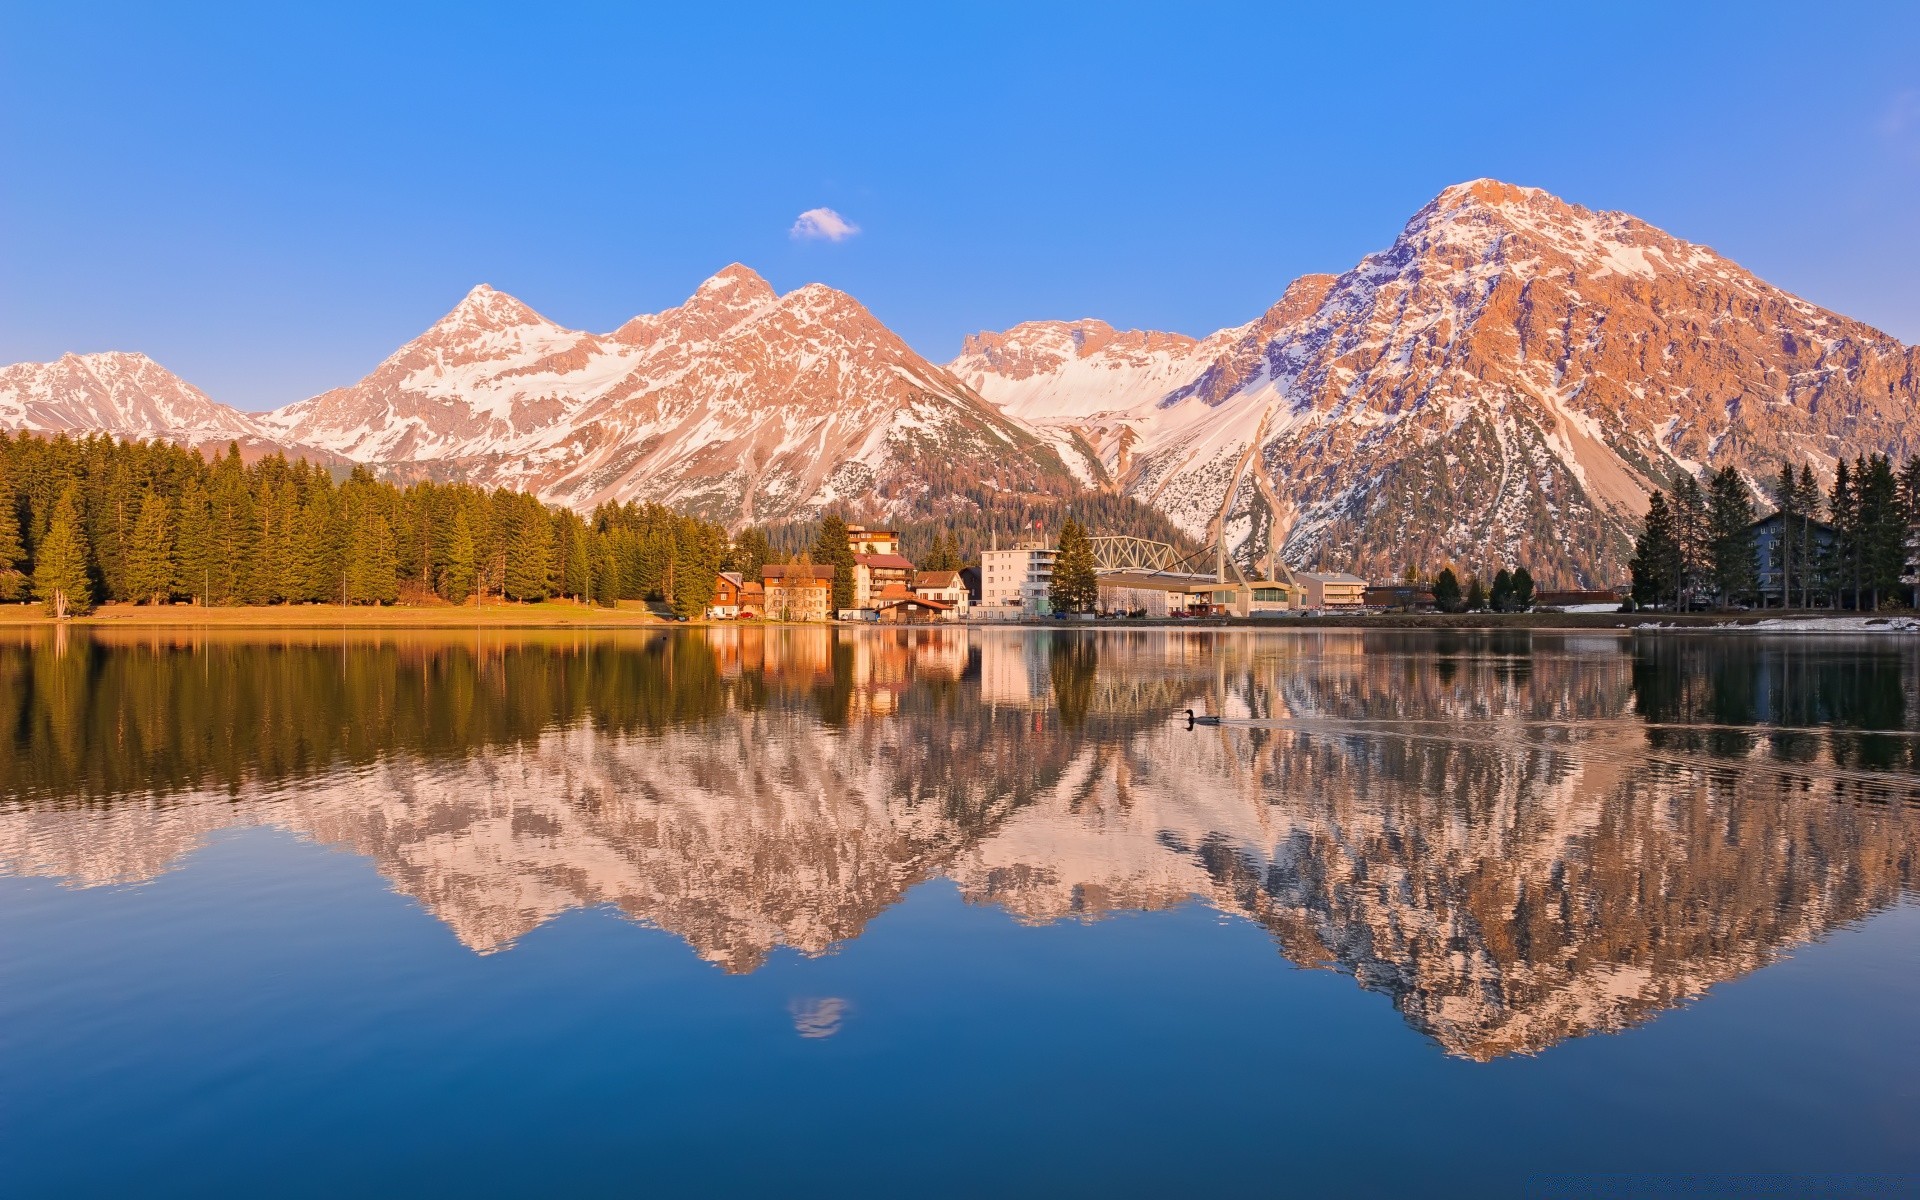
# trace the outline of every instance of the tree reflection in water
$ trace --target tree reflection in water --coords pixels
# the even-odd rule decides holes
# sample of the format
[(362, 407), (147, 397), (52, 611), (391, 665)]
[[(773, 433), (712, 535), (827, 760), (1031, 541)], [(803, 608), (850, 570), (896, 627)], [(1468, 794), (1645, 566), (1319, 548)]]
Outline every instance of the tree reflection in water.
[[(496, 952), (559, 912), (602, 903), (675, 933), (724, 970), (752, 971), (779, 945), (817, 954), (852, 936), (920, 881), (948, 877), (972, 900), (1036, 923), (1200, 902), (1261, 924), (1290, 961), (1350, 973), (1452, 1053), (1483, 1060), (1637, 1022), (1909, 894), (1920, 829), (1914, 789), (1916, 652), (1903, 640), (1827, 642), (1716, 636), (910, 629), (739, 627), (640, 634), (248, 635), (63, 631), (0, 641), (1, 860), (9, 870), (89, 884), (150, 878), (224, 826), (268, 824), (362, 853), (478, 953)], [(1168, 715), (1188, 707), (1226, 715), (1226, 726), (1189, 732)]]

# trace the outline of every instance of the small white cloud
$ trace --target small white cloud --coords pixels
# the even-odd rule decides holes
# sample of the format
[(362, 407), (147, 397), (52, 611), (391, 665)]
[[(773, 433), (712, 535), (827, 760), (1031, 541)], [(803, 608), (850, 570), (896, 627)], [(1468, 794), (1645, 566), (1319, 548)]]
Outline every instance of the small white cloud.
[(834, 242), (842, 241), (859, 233), (859, 227), (830, 208), (820, 207), (802, 212), (790, 229), (790, 237), (795, 240), (826, 240)]

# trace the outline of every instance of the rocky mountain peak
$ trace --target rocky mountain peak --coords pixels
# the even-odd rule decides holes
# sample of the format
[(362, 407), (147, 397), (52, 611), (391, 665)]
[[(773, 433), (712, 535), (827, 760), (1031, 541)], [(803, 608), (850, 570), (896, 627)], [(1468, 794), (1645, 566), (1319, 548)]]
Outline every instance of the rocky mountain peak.
[(440, 331), (461, 331), (496, 332), (520, 326), (553, 326), (550, 322), (519, 300), (482, 282), (470, 290), (462, 300), (431, 328)]

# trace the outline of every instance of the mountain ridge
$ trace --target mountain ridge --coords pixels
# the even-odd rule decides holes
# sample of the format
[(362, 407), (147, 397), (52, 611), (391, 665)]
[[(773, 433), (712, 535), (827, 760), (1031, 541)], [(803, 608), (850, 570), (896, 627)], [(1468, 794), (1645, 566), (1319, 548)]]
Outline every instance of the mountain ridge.
[(1450, 561), (1481, 569), (1524, 561), (1543, 582), (1599, 585), (1623, 579), (1632, 530), (1651, 492), (1679, 476), (1732, 464), (1757, 483), (1789, 458), (1827, 473), (1842, 456), (1920, 451), (1920, 353), (1881, 331), (1788, 294), (1716, 253), (1624, 213), (1590, 211), (1540, 190), (1484, 179), (1449, 186), (1416, 212), (1390, 244), (1341, 273), (1301, 275), (1253, 320), (1203, 336), (1117, 328), (1094, 316), (971, 334), (949, 364), (924, 359), (853, 297), (816, 282), (782, 294), (743, 263), (724, 266), (675, 307), (634, 316), (607, 333), (567, 329), (484, 282), (355, 383), (258, 415), (224, 407), (141, 355), (89, 365), (84, 355), (0, 369), (0, 427), (158, 437), (206, 447), (232, 441), (372, 465), (397, 477), (464, 478), (587, 510), (605, 501), (656, 500), (734, 525), (804, 519), (849, 505), (875, 520), (942, 519), (992, 496), (1104, 490), (1154, 508), (1196, 539), (1219, 521), (1238, 556), (1385, 575)]

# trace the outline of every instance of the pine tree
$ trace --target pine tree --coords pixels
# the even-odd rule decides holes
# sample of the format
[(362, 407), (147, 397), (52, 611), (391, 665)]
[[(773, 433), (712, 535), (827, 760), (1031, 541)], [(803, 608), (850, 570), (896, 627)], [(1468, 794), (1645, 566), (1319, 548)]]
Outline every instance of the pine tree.
[(93, 592), (90, 574), (90, 552), (77, 504), (77, 489), (69, 485), (53, 510), (47, 535), (35, 549), (34, 591), (50, 614), (59, 619), (90, 612), (93, 604)]
[(1814, 535), (1813, 524), (1820, 507), (1821, 497), (1817, 482), (1810, 464), (1803, 464), (1794, 494), (1794, 507), (1799, 515), (1799, 535), (1797, 540), (1799, 564), (1800, 608), (1808, 607), (1819, 570), (1820, 554)]
[(4, 433), (0, 431), (0, 602), (13, 602), (26, 598), (27, 580), (20, 570), (28, 562), (20, 530), (17, 499), (12, 487), (7, 468), (7, 451), (10, 445)]
[(1721, 606), (1745, 600), (1758, 590), (1758, 571), (1754, 511), (1749, 489), (1736, 468), (1728, 465), (1715, 474), (1710, 485), (1709, 518), (1710, 536), (1709, 571), (1713, 589)]
[(1450, 566), (1443, 568), (1435, 577), (1433, 589), (1436, 610), (1445, 613), (1457, 613), (1463, 611), (1464, 603), (1462, 591), (1456, 574)]
[(1098, 604), (1098, 584), (1095, 560), (1090, 539), (1084, 527), (1070, 516), (1062, 527), (1049, 586), (1049, 601), (1055, 612), (1082, 613), (1093, 611)]
[(565, 546), (560, 592), (582, 603), (588, 602), (591, 580), (591, 560), (588, 552), (586, 527), (575, 514), (568, 512), (561, 517)]
[(441, 573), (441, 595), (449, 602), (457, 605), (465, 603), (473, 594), (476, 580), (476, 550), (470, 522), (464, 509), (455, 514), (446, 554), (446, 563)]
[(346, 590), (348, 603), (389, 604), (398, 598), (398, 565), (390, 523), (378, 512), (364, 511), (354, 527), (347, 566)]
[(1906, 565), (1907, 523), (1900, 502), (1898, 482), (1888, 456), (1875, 454), (1858, 466), (1856, 476), (1858, 498), (1861, 581), (1867, 591), (1869, 605), (1877, 611), (1881, 598), (1898, 593)]
[(1852, 468), (1843, 458), (1837, 465), (1834, 482), (1828, 498), (1828, 519), (1834, 530), (1833, 539), (1824, 558), (1822, 573), (1836, 608), (1845, 596), (1857, 609), (1859, 596), (1859, 517)]
[(1533, 578), (1526, 567), (1522, 566), (1514, 570), (1512, 582), (1511, 611), (1522, 612), (1530, 611), (1535, 602), (1535, 586)]
[(523, 500), (515, 497), (511, 531), (507, 540), (503, 588), (507, 598), (521, 602), (544, 600), (548, 594), (553, 548), (552, 523), (543, 507), (530, 497)]
[[(1902, 516), (1905, 526), (1904, 542), (1906, 563), (1910, 566), (1920, 561), (1920, 455), (1909, 456), (1900, 478), (1900, 495)], [(1915, 594), (1920, 582), (1911, 572), (1902, 576), (1908, 590), (1909, 606), (1920, 607), (1920, 594)]]
[[(604, 538), (598, 538), (597, 561), (593, 580), (596, 603), (608, 608), (616, 608), (620, 599), (620, 567), (611, 542)], [(759, 579), (757, 569), (753, 578)]]
[(832, 609), (836, 613), (853, 607), (855, 592), (855, 557), (849, 540), (846, 522), (835, 512), (823, 518), (813, 548), (812, 555), (814, 562), (835, 567), (832, 591)]
[(1656, 492), (1650, 497), (1649, 507), (1629, 565), (1632, 576), (1633, 596), (1637, 606), (1643, 607), (1676, 602), (1679, 589), (1678, 579), (1681, 572), (1681, 553), (1673, 517), (1664, 492)]
[(1694, 475), (1683, 472), (1675, 483), (1669, 498), (1676, 544), (1679, 550), (1678, 569), (1674, 581), (1675, 591), (1674, 606), (1676, 610), (1691, 608), (1700, 591), (1709, 581), (1711, 554), (1711, 534), (1708, 500)]
[(125, 584), (129, 598), (142, 604), (158, 604), (170, 598), (176, 574), (173, 531), (170, 513), (171, 504), (164, 496), (150, 491), (139, 501), (128, 554)]
[(1466, 611), (1484, 611), (1488, 605), (1488, 597), (1486, 589), (1476, 574), (1470, 578), (1465, 601)]
[(211, 603), (210, 593), (215, 536), (213, 518), (205, 490), (196, 478), (187, 485), (179, 500), (175, 555), (176, 576), (173, 589), (177, 594), (194, 596), (197, 603), (204, 606)]
[(1489, 592), (1488, 601), (1494, 612), (1506, 612), (1511, 610), (1513, 593), (1513, 579), (1511, 571), (1503, 567), (1496, 573)]
[(729, 559), (730, 569), (739, 573), (745, 578), (755, 580), (760, 578), (761, 567), (773, 560), (771, 548), (765, 530), (751, 526), (741, 531), (735, 542)]
[(958, 571), (962, 565), (956, 545), (947, 530), (941, 530), (936, 535), (920, 565), (921, 569), (929, 571)]

